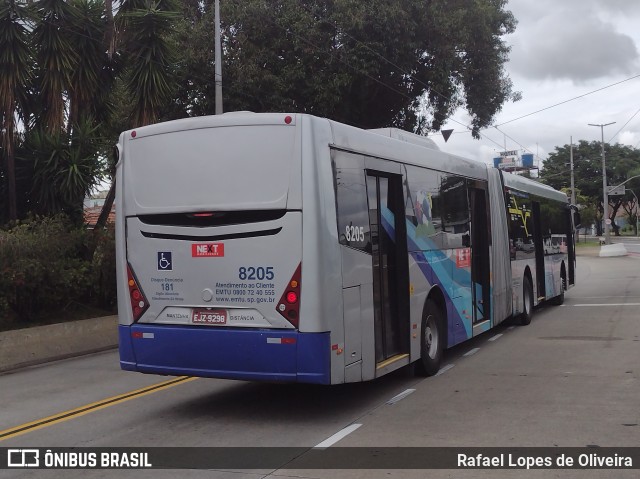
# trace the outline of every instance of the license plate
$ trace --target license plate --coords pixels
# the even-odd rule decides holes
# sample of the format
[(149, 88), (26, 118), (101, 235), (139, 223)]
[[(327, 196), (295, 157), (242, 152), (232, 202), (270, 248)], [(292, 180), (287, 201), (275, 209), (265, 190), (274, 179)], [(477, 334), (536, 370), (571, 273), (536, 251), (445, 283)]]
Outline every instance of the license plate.
[(226, 310), (214, 309), (197, 309), (192, 311), (192, 323), (197, 324), (226, 324), (227, 322), (228, 315)]

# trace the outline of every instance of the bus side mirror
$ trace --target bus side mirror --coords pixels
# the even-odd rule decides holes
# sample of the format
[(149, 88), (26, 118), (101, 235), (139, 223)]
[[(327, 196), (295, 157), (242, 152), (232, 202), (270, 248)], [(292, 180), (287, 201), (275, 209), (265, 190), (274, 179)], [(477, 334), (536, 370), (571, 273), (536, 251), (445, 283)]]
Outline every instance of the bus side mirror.
[(575, 205), (568, 205), (568, 207), (572, 215), (574, 225), (574, 229), (579, 229), (581, 226), (581, 217), (577, 206)]

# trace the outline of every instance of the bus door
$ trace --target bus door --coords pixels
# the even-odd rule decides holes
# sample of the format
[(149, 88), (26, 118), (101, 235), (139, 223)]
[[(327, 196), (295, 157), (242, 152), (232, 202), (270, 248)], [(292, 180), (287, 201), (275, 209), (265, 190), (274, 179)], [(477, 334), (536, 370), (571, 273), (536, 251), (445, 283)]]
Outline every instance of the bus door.
[(545, 277), (545, 260), (543, 238), (543, 234), (541, 222), (541, 212), (540, 203), (534, 200), (532, 203), (533, 229), (533, 237), (535, 248), (536, 280), (538, 301), (546, 296)]
[(375, 353), (376, 363), (380, 363), (388, 359), (409, 352), (408, 335), (409, 322), (408, 305), (408, 259), (402, 188), (402, 176), (368, 170), (366, 178), (372, 250), (374, 315), (375, 343)]
[(476, 182), (469, 189), (469, 194), (471, 214), (471, 260), (472, 298), (474, 314), (473, 316), (474, 324), (490, 319), (491, 315), (490, 310), (491, 301), (490, 296), (490, 255), (489, 251), (490, 233), (490, 224), (487, 205), (488, 205), (486, 185), (480, 182)]

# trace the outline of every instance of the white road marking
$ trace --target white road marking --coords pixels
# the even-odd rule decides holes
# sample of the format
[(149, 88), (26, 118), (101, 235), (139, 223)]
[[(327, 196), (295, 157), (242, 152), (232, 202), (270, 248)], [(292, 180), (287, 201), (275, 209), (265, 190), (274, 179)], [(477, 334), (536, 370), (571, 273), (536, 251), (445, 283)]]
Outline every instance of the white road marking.
[(510, 326), (506, 329), (511, 330), (512, 330), (516, 327), (514, 326)]
[(387, 405), (391, 405), (403, 399), (414, 392), (415, 392), (415, 389), (408, 389), (395, 396), (386, 402)]
[(572, 299), (590, 299), (588, 300), (595, 299), (623, 299), (636, 298), (640, 297), (639, 295), (616, 296), (593, 296), (577, 297), (572, 295)]
[(575, 304), (572, 306), (579, 307), (597, 307), (618, 306), (640, 306), (640, 303), (602, 303), (598, 304)]
[(352, 424), (333, 435), (315, 446), (315, 448), (327, 448), (331, 446), (339, 441), (362, 426), (362, 424)]
[(463, 355), (464, 356), (466, 357), (471, 356), (476, 353), (481, 349), (479, 348), (475, 348), (473, 349), (472, 349)]
[(502, 336), (503, 336), (503, 333), (500, 333), (488, 339), (488, 341), (494, 341), (498, 339)]
[(434, 376), (439, 376), (443, 374), (455, 366), (455, 364), (448, 364), (439, 370), (437, 374)]

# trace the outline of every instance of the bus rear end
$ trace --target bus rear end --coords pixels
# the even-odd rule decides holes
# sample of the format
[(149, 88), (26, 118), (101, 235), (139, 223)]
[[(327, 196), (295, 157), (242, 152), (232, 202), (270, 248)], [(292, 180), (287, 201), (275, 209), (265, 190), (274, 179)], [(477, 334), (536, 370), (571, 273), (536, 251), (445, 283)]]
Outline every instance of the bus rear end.
[(302, 332), (299, 324), (302, 295), (302, 217), (300, 132), (294, 115), (231, 114), (157, 124), (121, 134), (117, 172), (117, 258), (120, 355), (122, 369), (146, 373), (260, 380), (329, 383), (329, 333)]

